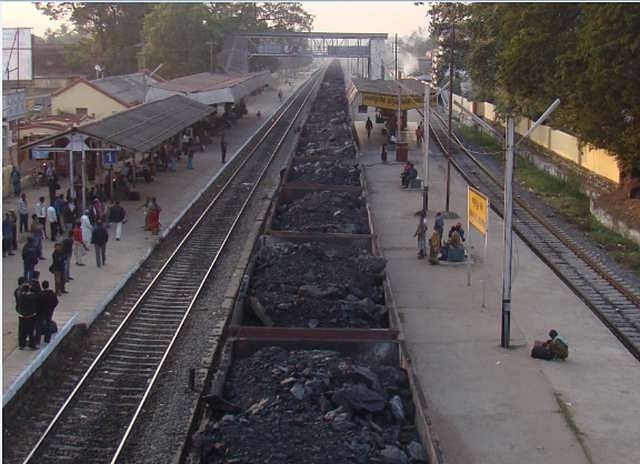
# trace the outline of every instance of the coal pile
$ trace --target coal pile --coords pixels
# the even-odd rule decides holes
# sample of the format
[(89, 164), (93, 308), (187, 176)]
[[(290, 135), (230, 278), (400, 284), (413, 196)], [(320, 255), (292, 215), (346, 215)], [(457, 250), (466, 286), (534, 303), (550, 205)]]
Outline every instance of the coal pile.
[(385, 262), (384, 258), (374, 256), (365, 250), (316, 242), (307, 242), (300, 244), (288, 242), (266, 243), (258, 252), (250, 284), (245, 323), (251, 325), (270, 325), (290, 327), (379, 328), (388, 327), (388, 317), (383, 288)]
[(333, 185), (341, 185), (360, 186), (360, 170), (356, 164), (342, 160), (319, 160), (319, 161), (296, 163), (292, 166), (288, 177), (288, 181), (304, 182), (309, 183), (317, 183)]
[(272, 225), (272, 229), (302, 232), (369, 234), (369, 227), (365, 200), (349, 192), (318, 191), (320, 192), (310, 192), (295, 200), (282, 202), (278, 207)]
[(305, 126), (302, 131), (295, 155), (314, 156), (330, 156), (354, 158), (356, 153), (348, 110), (348, 105), (345, 93), (344, 79), (339, 65), (334, 64), (327, 69), (324, 80), (319, 89)]
[(414, 425), (414, 409), (406, 373), (403, 369), (354, 360), (329, 350), (300, 350), (290, 351), (276, 347), (268, 347), (259, 351), (249, 358), (238, 360), (233, 364), (226, 379), (224, 397), (218, 404), (224, 404), (222, 409), (209, 408), (211, 419), (196, 439), (202, 464), (227, 463), (249, 464), (258, 463), (303, 463), (307, 464), (374, 463), (400, 464), (425, 463), (425, 454)]

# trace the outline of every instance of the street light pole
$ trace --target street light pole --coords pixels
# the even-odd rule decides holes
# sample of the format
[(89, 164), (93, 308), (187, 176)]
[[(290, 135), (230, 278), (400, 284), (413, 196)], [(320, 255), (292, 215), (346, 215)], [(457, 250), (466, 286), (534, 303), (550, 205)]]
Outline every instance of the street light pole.
[(453, 89), (454, 56), (455, 30), (455, 24), (453, 22), (451, 32), (450, 58), (449, 71), (449, 103), (448, 126), (448, 138), (447, 159), (446, 188), (445, 211), (450, 212), (450, 187), (451, 167), (452, 145), (452, 111)]
[(425, 81), (424, 80), (425, 88), (423, 119), (424, 159), (424, 170), (423, 193), (423, 211), (425, 218), (428, 211), (429, 167), (429, 133), (430, 111), (430, 91), (431, 91), (429, 82)]
[(502, 287), (501, 336), (501, 347), (509, 349), (510, 335), (511, 296), (512, 258), (513, 237), (512, 226), (512, 188), (513, 178), (514, 156), (515, 147), (531, 134), (534, 130), (542, 124), (547, 118), (560, 104), (560, 100), (556, 99), (530, 128), (518, 143), (514, 145), (515, 122), (512, 116), (507, 117), (506, 138), (506, 153), (504, 183), (504, 228), (503, 232), (504, 244), (504, 257)]

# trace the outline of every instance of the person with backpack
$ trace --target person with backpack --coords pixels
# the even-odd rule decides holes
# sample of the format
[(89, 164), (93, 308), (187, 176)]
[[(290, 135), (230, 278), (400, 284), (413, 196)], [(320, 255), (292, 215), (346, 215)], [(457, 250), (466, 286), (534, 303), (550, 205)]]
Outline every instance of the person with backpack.
[(27, 345), (34, 350), (38, 348), (36, 337), (37, 307), (37, 296), (32, 290), (29, 284), (24, 283), (16, 293), (16, 309), (19, 317), (18, 326), (18, 345), (20, 350), (23, 350)]

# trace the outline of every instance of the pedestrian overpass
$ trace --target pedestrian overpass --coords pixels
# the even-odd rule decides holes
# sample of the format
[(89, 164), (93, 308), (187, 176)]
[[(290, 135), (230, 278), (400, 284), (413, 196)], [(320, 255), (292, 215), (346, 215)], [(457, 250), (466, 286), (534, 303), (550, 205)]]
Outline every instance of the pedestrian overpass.
[(217, 62), (223, 66), (226, 72), (235, 72), (248, 73), (250, 60), (256, 57), (271, 57), (287, 59), (304, 58), (346, 58), (354, 60), (361, 76), (371, 79), (383, 79), (384, 68), (382, 59), (384, 44), (388, 37), (387, 33), (354, 33), (332, 32), (300, 32), (273, 31), (253, 33), (237, 33), (228, 35), (225, 39), (222, 52), (218, 56)]

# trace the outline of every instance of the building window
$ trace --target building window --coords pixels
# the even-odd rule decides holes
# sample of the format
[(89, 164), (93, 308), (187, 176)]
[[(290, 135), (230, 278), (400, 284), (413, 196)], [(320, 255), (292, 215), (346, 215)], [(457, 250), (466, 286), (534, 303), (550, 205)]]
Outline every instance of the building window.
[(88, 113), (88, 108), (76, 108), (76, 115), (79, 116), (86, 116)]

